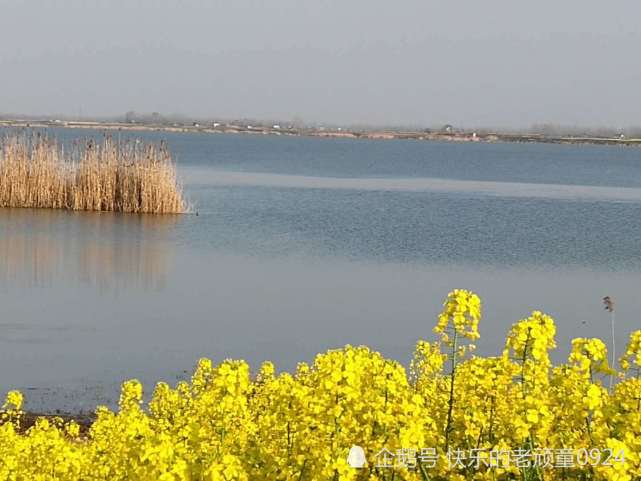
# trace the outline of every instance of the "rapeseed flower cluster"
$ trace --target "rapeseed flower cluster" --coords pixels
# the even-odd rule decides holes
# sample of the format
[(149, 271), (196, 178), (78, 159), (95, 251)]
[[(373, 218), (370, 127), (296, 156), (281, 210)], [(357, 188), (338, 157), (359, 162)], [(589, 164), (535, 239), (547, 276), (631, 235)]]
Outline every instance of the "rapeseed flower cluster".
[(638, 378), (641, 374), (641, 330), (637, 330), (630, 335), (630, 339), (625, 353), (620, 360), (621, 367), (625, 372), (633, 366)]
[[(609, 366), (606, 344), (597, 339), (574, 339), (568, 362), (553, 367), (549, 352), (555, 348), (555, 327), (552, 318), (537, 311), (510, 327), (502, 356), (477, 357), (468, 341), (478, 339), (482, 305), (476, 294), (457, 289), (448, 295), (436, 327), (437, 341), (418, 340), (408, 371), (403, 365), (365, 347), (348, 346), (318, 355), (311, 364), (301, 363), (293, 373), (280, 372), (268, 361), (253, 373), (244, 361), (227, 360), (218, 365), (201, 358), (190, 380), (173, 385), (158, 383), (148, 403), (144, 403), (143, 387), (136, 379), (123, 383), (117, 411), (100, 406), (87, 432), (74, 422), (42, 417), (29, 427), (24, 426), (23, 397), (18, 391), (9, 392), (0, 412), (0, 480), (23, 481), (31, 480), (250, 481), (332, 481), (521, 480), (525, 481), (590, 480), (632, 481), (641, 479), (641, 331), (634, 332), (621, 362), (621, 373)], [(354, 467), (347, 463), (352, 446), (365, 453), (364, 464)], [(614, 375), (618, 380), (611, 393), (603, 381)], [(527, 455), (542, 462), (523, 462)]]

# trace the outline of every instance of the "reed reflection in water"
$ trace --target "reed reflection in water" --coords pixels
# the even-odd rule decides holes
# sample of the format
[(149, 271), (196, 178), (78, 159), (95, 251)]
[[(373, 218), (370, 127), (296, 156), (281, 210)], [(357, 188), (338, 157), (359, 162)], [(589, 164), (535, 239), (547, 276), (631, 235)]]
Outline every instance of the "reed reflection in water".
[(180, 217), (171, 215), (163, 216), (84, 212), (71, 212), (30, 209), (0, 209), (0, 282), (10, 287), (23, 286), (45, 287), (64, 282), (77, 282), (101, 288), (141, 287), (158, 290), (164, 286), (171, 266), (172, 252), (168, 239)]

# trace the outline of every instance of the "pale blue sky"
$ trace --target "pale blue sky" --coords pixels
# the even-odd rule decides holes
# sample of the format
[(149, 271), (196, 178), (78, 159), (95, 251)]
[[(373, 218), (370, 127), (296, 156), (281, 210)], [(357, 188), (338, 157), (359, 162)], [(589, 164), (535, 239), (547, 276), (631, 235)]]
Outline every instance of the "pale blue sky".
[(0, 113), (49, 114), (120, 115), (127, 111), (174, 113), (204, 117), (300, 118), (312, 122), (433, 125), (447, 122), (468, 126), (524, 126), (544, 122), (592, 126), (641, 126), (641, 64), (638, 60), (641, 43), (641, 1), (547, 0), (528, 2), (509, 0), (341, 0), (0, 0)]

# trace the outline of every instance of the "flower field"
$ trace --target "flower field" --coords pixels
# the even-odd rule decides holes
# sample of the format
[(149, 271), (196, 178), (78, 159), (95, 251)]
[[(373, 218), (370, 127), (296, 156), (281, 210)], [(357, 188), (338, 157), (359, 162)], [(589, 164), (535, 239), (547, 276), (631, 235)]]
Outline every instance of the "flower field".
[[(502, 353), (495, 357), (475, 357), (473, 341), (478, 338), (482, 302), (470, 291), (456, 290), (449, 294), (435, 326), (435, 341), (418, 341), (409, 369), (365, 347), (348, 347), (319, 354), (311, 365), (300, 363), (295, 373), (277, 373), (272, 363), (264, 363), (255, 374), (244, 361), (226, 361), (217, 366), (201, 358), (190, 381), (172, 387), (159, 382), (149, 403), (143, 403), (142, 385), (135, 380), (124, 382), (117, 412), (100, 406), (88, 433), (74, 423), (44, 417), (27, 429), (21, 427), (23, 397), (19, 391), (8, 392), (0, 420), (0, 480), (298, 480), (608, 480), (641, 480), (641, 330), (633, 333), (616, 371), (610, 365), (605, 343), (598, 339), (574, 339), (567, 363), (554, 366), (549, 354), (555, 347), (555, 324), (549, 316), (537, 311), (511, 326)], [(367, 459), (358, 461), (359, 451)]]

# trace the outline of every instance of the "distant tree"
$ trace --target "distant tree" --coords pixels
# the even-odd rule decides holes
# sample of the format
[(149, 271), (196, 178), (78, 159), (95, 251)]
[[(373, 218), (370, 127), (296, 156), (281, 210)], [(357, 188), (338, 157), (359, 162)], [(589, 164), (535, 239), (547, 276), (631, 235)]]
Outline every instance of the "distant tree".
[(291, 121), (291, 125), (295, 128), (303, 128), (307, 125), (302, 117), (297, 115), (296, 117), (295, 115)]
[(637, 139), (641, 138), (641, 127), (635, 126), (634, 127), (630, 127), (626, 129), (626, 133), (628, 137), (632, 138)]
[(125, 115), (125, 122), (128, 123), (133, 123), (136, 121), (137, 115), (135, 111), (127, 111)]

